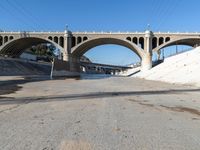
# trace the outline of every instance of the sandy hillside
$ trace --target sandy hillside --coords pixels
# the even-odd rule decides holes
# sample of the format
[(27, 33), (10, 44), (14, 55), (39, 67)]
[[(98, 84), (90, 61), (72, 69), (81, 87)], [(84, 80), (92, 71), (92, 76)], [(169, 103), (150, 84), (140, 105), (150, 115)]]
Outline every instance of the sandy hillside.
[(173, 83), (186, 84), (200, 86), (200, 47), (198, 47), (194, 49), (193, 50), (170, 57), (165, 59), (165, 61), (161, 64), (157, 66), (146, 72), (141, 72), (133, 76), (135, 77), (144, 78), (150, 80), (155, 80)]

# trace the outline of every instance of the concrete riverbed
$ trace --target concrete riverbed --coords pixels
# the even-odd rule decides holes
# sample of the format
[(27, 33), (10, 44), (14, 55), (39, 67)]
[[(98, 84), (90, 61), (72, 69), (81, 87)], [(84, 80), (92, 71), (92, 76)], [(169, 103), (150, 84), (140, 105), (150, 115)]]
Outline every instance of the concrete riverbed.
[(86, 76), (82, 79), (66, 79), (48, 80), (48, 78), (41, 78), (6, 77), (0, 76), (0, 149), (5, 150), (78, 150), (159, 150), (199, 150), (200, 144), (200, 89), (196, 87), (171, 84), (134, 78), (122, 77), (98, 76)]

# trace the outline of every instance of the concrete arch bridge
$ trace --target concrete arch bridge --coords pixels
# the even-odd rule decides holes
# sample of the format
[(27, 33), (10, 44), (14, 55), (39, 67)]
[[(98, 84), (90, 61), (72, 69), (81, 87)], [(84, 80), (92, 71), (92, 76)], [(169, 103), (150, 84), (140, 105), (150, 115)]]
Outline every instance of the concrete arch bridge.
[(0, 55), (12, 57), (19, 57), (23, 52), (23, 51), (32, 46), (43, 43), (50, 43), (62, 51), (62, 60), (69, 62), (69, 71), (79, 71), (80, 67), (79, 61), (81, 56), (92, 48), (102, 45), (109, 44), (114, 44), (123, 46), (128, 48), (138, 55), (141, 60), (142, 67), (140, 68), (144, 71), (152, 68), (152, 54), (155, 53), (157, 54), (159, 59), (161, 49), (169, 46), (176, 45), (186, 45), (194, 47), (200, 45), (200, 33), (177, 33), (153, 32), (148, 30), (144, 32), (98, 32), (73, 32), (69, 31), (59, 32), (0, 32)]

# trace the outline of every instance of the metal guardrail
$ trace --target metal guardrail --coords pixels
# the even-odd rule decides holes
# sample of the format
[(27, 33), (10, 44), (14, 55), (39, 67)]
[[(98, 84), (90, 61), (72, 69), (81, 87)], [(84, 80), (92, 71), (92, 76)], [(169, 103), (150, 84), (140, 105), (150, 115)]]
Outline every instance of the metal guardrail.
[(181, 54), (185, 52), (187, 52), (191, 50), (193, 50), (193, 48), (188, 48), (190, 49), (186, 49), (178, 52), (174, 54), (169, 55), (166, 57), (163, 58), (167, 58)]

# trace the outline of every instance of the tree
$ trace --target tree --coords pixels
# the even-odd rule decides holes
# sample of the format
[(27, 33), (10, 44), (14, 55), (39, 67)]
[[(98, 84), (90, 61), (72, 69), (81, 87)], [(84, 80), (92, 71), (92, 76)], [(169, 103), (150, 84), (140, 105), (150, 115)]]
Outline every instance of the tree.
[(33, 46), (26, 51), (33, 53), (31, 54), (34, 54), (39, 56), (43, 56), (54, 57), (56, 56), (55, 52), (56, 54), (56, 50), (55, 46), (54, 46), (51, 44), (38, 44), (40, 45)]

